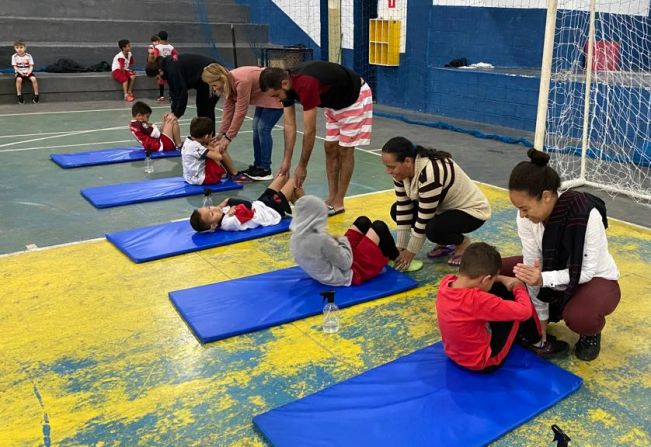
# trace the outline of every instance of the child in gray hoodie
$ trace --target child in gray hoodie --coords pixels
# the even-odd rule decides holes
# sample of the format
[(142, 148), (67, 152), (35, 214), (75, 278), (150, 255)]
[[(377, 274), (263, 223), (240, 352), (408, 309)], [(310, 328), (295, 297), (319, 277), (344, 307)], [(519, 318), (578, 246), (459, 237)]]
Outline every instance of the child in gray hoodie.
[(326, 225), (328, 214), (327, 206), (323, 200), (314, 196), (307, 195), (296, 201), (293, 220), (290, 226), (292, 233), (290, 244), (291, 252), (297, 263), (309, 276), (325, 285), (340, 286), (358, 285), (378, 275), (386, 265), (388, 261), (397, 258), (399, 254), (394, 241), (386, 224), (379, 220), (372, 222), (365, 216), (359, 216), (343, 237), (335, 237), (327, 232)]

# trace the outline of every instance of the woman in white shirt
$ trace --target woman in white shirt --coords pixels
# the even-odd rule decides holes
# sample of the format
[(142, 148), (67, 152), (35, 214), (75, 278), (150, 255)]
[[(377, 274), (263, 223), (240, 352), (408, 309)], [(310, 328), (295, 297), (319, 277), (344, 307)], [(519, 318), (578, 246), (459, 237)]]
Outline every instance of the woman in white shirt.
[(605, 316), (613, 312), (619, 302), (621, 294), (618, 282), (619, 274), (616, 264), (608, 251), (608, 243), (605, 230), (608, 226), (604, 201), (590, 194), (571, 190), (559, 194), (560, 178), (554, 169), (548, 166), (549, 156), (543, 152), (530, 148), (528, 155), (531, 161), (523, 161), (513, 169), (509, 182), (509, 192), (511, 201), (518, 210), (517, 222), (518, 232), (522, 245), (522, 257), (507, 258), (503, 264), (504, 270), (527, 284), (541, 324), (542, 341), (531, 348), (542, 356), (558, 353), (563, 350), (564, 343), (546, 335), (547, 323), (564, 320), (567, 326), (580, 336), (575, 348), (576, 358), (588, 361), (595, 359), (600, 351), (601, 333), (606, 321)]

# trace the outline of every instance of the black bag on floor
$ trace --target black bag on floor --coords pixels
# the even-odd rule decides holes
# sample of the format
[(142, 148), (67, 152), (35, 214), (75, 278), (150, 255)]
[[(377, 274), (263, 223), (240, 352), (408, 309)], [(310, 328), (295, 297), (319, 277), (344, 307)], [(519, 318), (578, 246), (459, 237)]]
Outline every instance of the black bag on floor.
[(63, 58), (59, 58), (54, 64), (48, 65), (45, 69), (46, 72), (59, 73), (71, 73), (86, 72), (89, 70), (82, 66), (75, 61), (71, 59)]

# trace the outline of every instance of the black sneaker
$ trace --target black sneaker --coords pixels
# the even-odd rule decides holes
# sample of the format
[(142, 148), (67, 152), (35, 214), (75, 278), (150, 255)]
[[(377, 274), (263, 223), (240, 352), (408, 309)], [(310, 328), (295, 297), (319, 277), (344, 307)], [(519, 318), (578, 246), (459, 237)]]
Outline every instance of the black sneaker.
[(19, 95), (17, 96), (18, 102), (19, 104), (23, 104), (25, 103), (23, 95)]
[(249, 174), (249, 172), (255, 169), (255, 165), (249, 165), (248, 168), (242, 171), (241, 172), (247, 175)]
[(270, 169), (266, 169), (255, 167), (251, 169), (245, 174), (253, 180), (260, 181), (274, 179)]
[(598, 334), (594, 336), (581, 336), (575, 346), (575, 354), (578, 359), (585, 361), (591, 361), (597, 358), (600, 352), (600, 346), (601, 334)]
[(533, 352), (540, 357), (545, 358), (551, 358), (562, 357), (566, 355), (569, 351), (569, 346), (566, 342), (559, 340), (552, 336), (548, 335), (544, 345), (540, 347), (536, 344), (526, 344), (525, 347)]
[(39, 95), (34, 95), (32, 103), (33, 102), (34, 104), (38, 104), (39, 102)]

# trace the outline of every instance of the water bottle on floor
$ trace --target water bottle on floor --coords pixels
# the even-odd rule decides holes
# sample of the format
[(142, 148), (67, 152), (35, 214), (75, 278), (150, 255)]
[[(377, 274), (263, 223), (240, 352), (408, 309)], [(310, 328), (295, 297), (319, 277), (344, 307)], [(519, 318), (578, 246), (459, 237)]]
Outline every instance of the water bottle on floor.
[(153, 159), (152, 161), (151, 155), (148, 151), (146, 154), (145, 162), (145, 166), (144, 170), (145, 174), (150, 174), (154, 172)]
[(211, 207), (213, 206), (213, 202), (211, 197), (212, 191), (209, 189), (204, 189), (204, 197), (202, 207)]
[(323, 331), (326, 333), (334, 333), (338, 332), (340, 320), (339, 319), (339, 310), (334, 300), (335, 292), (334, 290), (326, 291), (320, 293), (326, 303), (323, 310), (324, 317), (323, 324)]

